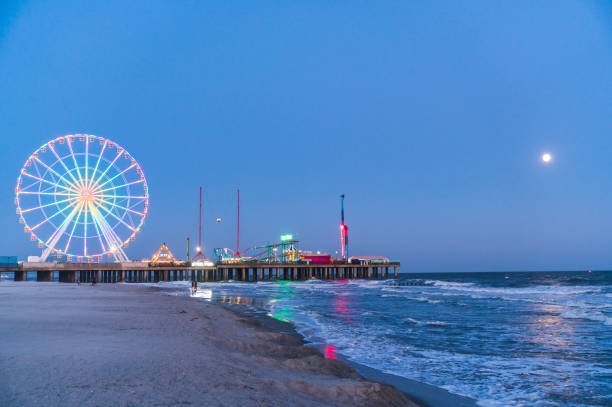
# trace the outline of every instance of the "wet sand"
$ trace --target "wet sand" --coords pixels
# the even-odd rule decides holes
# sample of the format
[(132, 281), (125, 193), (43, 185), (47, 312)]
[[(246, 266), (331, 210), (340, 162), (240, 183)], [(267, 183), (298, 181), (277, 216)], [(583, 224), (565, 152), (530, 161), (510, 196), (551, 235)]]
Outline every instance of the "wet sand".
[(195, 301), (187, 297), (164, 295), (154, 288), (117, 284), (96, 286), (68, 284), (23, 282), (0, 284), (0, 372), (0, 406), (91, 406), (95, 405), (132, 406), (150, 405), (263, 406), (417, 406), (407, 396), (392, 385), (364, 378), (346, 363), (324, 358), (315, 348), (304, 346), (300, 338), (216, 304)]

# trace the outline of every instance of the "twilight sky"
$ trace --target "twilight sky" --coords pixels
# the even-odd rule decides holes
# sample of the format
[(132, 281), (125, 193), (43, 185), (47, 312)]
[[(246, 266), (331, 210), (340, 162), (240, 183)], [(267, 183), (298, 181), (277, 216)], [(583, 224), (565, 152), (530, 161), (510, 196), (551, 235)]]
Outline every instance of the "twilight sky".
[[(15, 213), (13, 189), (24, 160), (41, 144), (62, 134), (87, 133), (109, 138), (124, 146), (141, 163), (150, 187), (150, 212), (142, 232), (126, 253), (133, 258), (149, 257), (164, 240), (179, 256), (184, 256), (186, 236), (197, 239), (197, 197), (200, 184), (205, 188), (205, 238), (207, 247), (235, 247), (235, 188), (241, 188), (241, 247), (273, 241), (282, 233), (298, 233), (302, 248), (332, 253), (338, 250), (339, 194), (346, 193), (346, 221), (350, 228), (351, 254), (386, 255), (402, 262), (402, 272), (444, 271), (612, 269), (612, 3), (605, 1), (328, 2), (232, 1), (5, 1), (0, 2), (0, 168), (2, 255), (37, 255), (40, 251), (25, 235)], [(552, 163), (543, 166), (538, 157), (547, 150), (555, 156)]]

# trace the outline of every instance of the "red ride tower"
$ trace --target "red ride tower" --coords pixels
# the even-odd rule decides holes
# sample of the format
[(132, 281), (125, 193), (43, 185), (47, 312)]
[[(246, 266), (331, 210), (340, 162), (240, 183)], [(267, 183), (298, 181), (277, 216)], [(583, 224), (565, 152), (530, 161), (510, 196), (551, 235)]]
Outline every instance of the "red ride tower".
[(341, 222), (340, 229), (341, 247), (341, 251), (343, 260), (347, 261), (348, 257), (348, 226), (345, 225), (344, 220), (344, 200), (345, 194), (340, 195), (341, 201)]

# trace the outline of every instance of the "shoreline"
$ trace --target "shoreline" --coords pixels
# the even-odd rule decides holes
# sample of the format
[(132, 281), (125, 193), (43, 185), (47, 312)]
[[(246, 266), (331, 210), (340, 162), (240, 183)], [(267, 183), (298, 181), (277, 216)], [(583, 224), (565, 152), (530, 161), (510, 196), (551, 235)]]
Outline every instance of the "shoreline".
[[(402, 392), (412, 401), (422, 407), (439, 407), (451, 405), (455, 407), (477, 407), (477, 400), (463, 395), (456, 394), (437, 386), (385, 372), (354, 361), (337, 352), (335, 359), (349, 365), (365, 378), (379, 382), (383, 382), (392, 385)], [(242, 297), (242, 301), (238, 303), (231, 301), (207, 301), (210, 303), (217, 304), (238, 314), (253, 319), (263, 326), (272, 330), (297, 337), (305, 346), (316, 348), (325, 358), (324, 339), (319, 340), (316, 344), (311, 342), (301, 334), (293, 323), (279, 320), (272, 317), (262, 308), (263, 304), (258, 303), (252, 298)], [(167, 286), (151, 285), (146, 283), (141, 285), (159, 289), (160, 291), (179, 292), (181, 286)], [(186, 297), (196, 300), (187, 293), (184, 293)], [(254, 305), (254, 308), (248, 308), (244, 304)]]
[[(464, 407), (477, 407), (476, 400), (469, 397), (453, 393), (443, 388), (381, 371), (381, 370), (364, 365), (349, 359), (341, 354), (335, 354), (335, 359), (349, 365), (365, 378), (379, 382), (390, 384), (402, 392), (412, 401), (422, 407), (441, 407), (445, 406)], [(324, 356), (326, 351), (323, 346), (311, 343), (301, 334), (291, 322), (283, 322), (261, 313), (256, 312), (238, 304), (218, 302), (223, 306), (238, 314), (243, 315), (258, 321), (262, 325), (281, 332), (297, 336), (305, 346), (316, 348)]]

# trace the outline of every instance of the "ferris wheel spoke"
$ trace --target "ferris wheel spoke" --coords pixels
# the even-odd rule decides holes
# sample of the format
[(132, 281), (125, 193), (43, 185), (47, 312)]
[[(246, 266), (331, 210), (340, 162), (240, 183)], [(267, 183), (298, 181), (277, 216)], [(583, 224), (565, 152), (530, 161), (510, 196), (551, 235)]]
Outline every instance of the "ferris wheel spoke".
[[(88, 181), (88, 169), (89, 145), (89, 137), (87, 134), (85, 137), (85, 146), (86, 144), (85, 151), (85, 181), (84, 185), (86, 186), (89, 184)], [(86, 205), (86, 209), (87, 211), (87, 207)]]
[(81, 205), (76, 205), (73, 209), (68, 216), (64, 219), (60, 225), (49, 238), (45, 243), (47, 247), (43, 253), (41, 257), (43, 261), (45, 260), (51, 251), (52, 251), (62, 235), (63, 235), (69, 224), (74, 217), (78, 210)]
[[(43, 162), (38, 158), (35, 159), (35, 160), (57, 176), (67, 184), (74, 188), (75, 190), (77, 189), (76, 185), (66, 179), (65, 177), (58, 173), (45, 163)], [(69, 170), (68, 169), (63, 163), (63, 161), (61, 161), (68, 174), (72, 177), (75, 182), (77, 182), (76, 181)], [(50, 148), (51, 150), (59, 160), (61, 160), (57, 154), (53, 149), (54, 148)]]
[(79, 183), (78, 181), (79, 186), (83, 187), (83, 178), (80, 172), (79, 166), (76, 160), (76, 155), (75, 157), (74, 151), (72, 147), (72, 142), (68, 138), (67, 143), (67, 144), (69, 148), (71, 157), (73, 162), (79, 178)]
[(42, 221), (38, 224), (31, 228), (31, 232), (35, 230), (39, 227), (48, 222), (52, 219), (61, 214), (66, 210), (79, 203), (77, 202), (79, 201), (75, 201), (62, 209), (56, 212)]
[(47, 184), (36, 181), (29, 184), (25, 186), (19, 188), (19, 194), (23, 191), (37, 192), (57, 192), (53, 190), (56, 188), (55, 187)]
[(121, 209), (123, 209), (130, 212), (141, 216), (145, 216), (145, 213), (138, 212), (131, 209), (115, 203), (102, 199), (99, 200), (104, 203), (113, 207), (117, 207)]
[(88, 204), (92, 218), (94, 227), (96, 229), (96, 233), (101, 247), (102, 252), (105, 253), (107, 250), (103, 242), (102, 237), (102, 233), (98, 225), (98, 222), (96, 218), (94, 210), (95, 208), (93, 203), (89, 202), (88, 203)]
[(122, 219), (115, 215), (114, 213), (103, 206), (101, 206), (99, 207), (105, 210), (105, 211), (116, 219), (129, 229), (134, 232), (136, 232), (136, 228), (128, 224)]
[(102, 147), (100, 154), (99, 152), (98, 158), (96, 164), (92, 173), (92, 177), (91, 178), (90, 183), (87, 187), (91, 189), (93, 186), (95, 175), (99, 166), (99, 164), (103, 155), (109, 140), (105, 140)]
[(19, 191), (18, 195), (19, 194), (36, 195), (47, 195), (66, 196), (77, 197), (78, 195), (71, 193), (46, 192), (30, 191)]
[(94, 223), (101, 232), (107, 242), (108, 248), (116, 247), (119, 240), (117, 236), (114, 236), (108, 231), (113, 229), (108, 224), (104, 218), (104, 217), (96, 207), (93, 205), (91, 206), (92, 218), (94, 219)]
[(117, 235), (101, 213), (97, 210), (97, 215), (94, 217), (95, 221), (99, 226), (107, 242), (109, 249), (115, 249), (121, 246), (122, 243), (120, 238)]
[(32, 162), (34, 168), (38, 176), (40, 177), (42, 176), (41, 173), (39, 166), (37, 163), (39, 159), (38, 160), (38, 156), (36, 156), (34, 160)]
[[(136, 164), (131, 164), (131, 165), (111, 178), (107, 180), (102, 184), (97, 186), (95, 190), (96, 192), (100, 192), (112, 189), (116, 189), (114, 188), (107, 189), (103, 190), (100, 190), (100, 188), (117, 178), (136, 166)], [(123, 186), (128, 185), (130, 184), (124, 184), (126, 185), (121, 185)], [(141, 179), (139, 182), (143, 182)]]
[(123, 187), (140, 183), (144, 183), (144, 179), (139, 179), (139, 180), (131, 182), (116, 186), (108, 188), (101, 190), (97, 190), (96, 193), (98, 193), (105, 192), (117, 189)]
[(118, 260), (125, 261), (128, 259), (125, 253), (121, 247), (123, 243), (112, 227), (107, 223), (106, 219), (98, 209), (92, 204), (92, 209), (94, 220), (102, 232), (104, 237), (107, 242), (109, 249)]
[[(28, 177), (36, 180), (40, 182), (43, 182), (50, 185), (55, 187), (64, 189), (65, 190), (74, 192), (76, 195), (77, 191), (76, 190), (70, 187), (49, 181), (45, 179), (36, 176), (28, 173), (24, 171), (22, 174)], [(37, 183), (32, 184), (33, 185)]]
[(84, 256), (87, 256), (87, 239), (88, 213), (88, 206), (90, 205), (85, 204), (84, 207), (84, 227), (83, 225), (84, 231), (83, 237), (84, 245)]
[(83, 210), (84, 204), (83, 202), (79, 202), (78, 209), (79, 207), (78, 212), (76, 215), (76, 219), (73, 224), (66, 246), (64, 250), (64, 253), (68, 253), (68, 249), (71, 243), (72, 238), (77, 225), (81, 214)]
[(100, 175), (93, 184), (92, 183), (91, 189), (93, 189), (97, 188), (98, 184), (114, 164), (120, 157), (123, 154), (124, 150), (120, 150), (113, 160)]
[[(66, 171), (72, 179), (74, 182), (74, 184), (70, 183), (75, 189), (78, 189), (79, 185), (79, 183), (72, 173), (68, 168), (63, 159), (60, 157), (52, 146), (49, 146), (49, 148), (53, 153), (57, 159), (58, 161)], [(37, 160), (47, 168), (58, 175), (60, 178), (64, 178), (63, 176), (59, 174), (41, 161), (37, 159)]]
[[(136, 224), (140, 224), (140, 222), (136, 222), (133, 218), (131, 213), (129, 211), (127, 214), (128, 219), (129, 218), (129, 223), (136, 225)], [(139, 221), (143, 219), (144, 219), (144, 215), (142, 218), (138, 219)], [(138, 228), (137, 229), (138, 231)]]
[(74, 198), (69, 198), (58, 201), (52, 202), (48, 204), (42, 205), (36, 206), (38, 207), (29, 208), (24, 210), (20, 210), (21, 214), (30, 212), (36, 210), (40, 209), (54, 205), (71, 201), (75, 201), (79, 198), (76, 197), (72, 197)]

